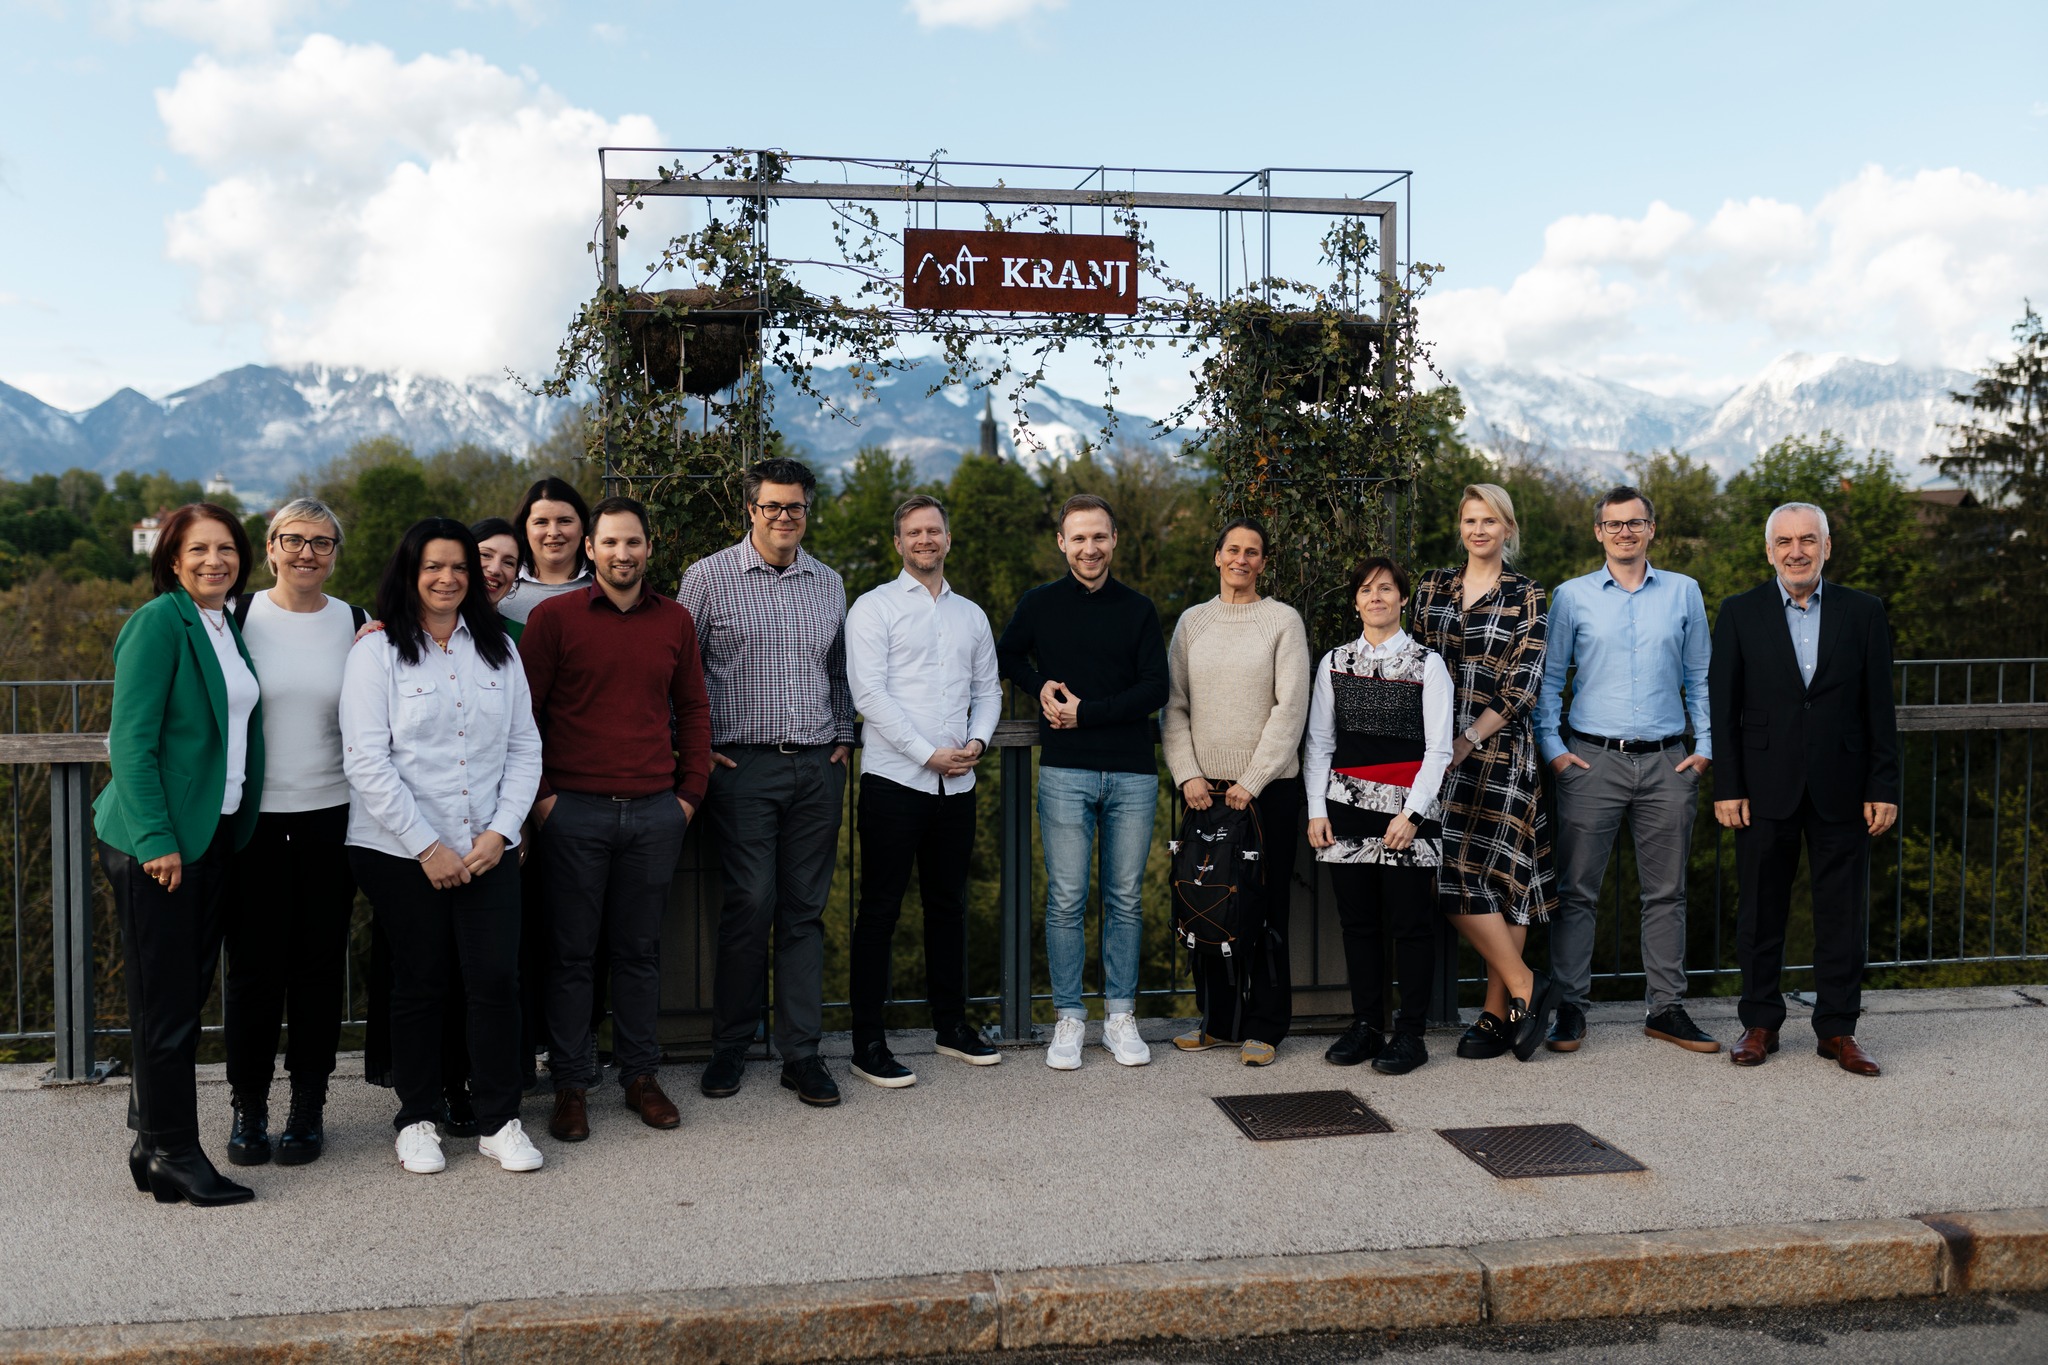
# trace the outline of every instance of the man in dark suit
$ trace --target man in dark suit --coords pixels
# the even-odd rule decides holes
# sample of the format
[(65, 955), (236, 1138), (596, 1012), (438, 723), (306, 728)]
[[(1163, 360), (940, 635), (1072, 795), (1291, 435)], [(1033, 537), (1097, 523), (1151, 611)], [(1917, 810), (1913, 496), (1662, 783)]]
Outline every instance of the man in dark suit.
[(1743, 980), (1739, 1017), (1745, 1031), (1730, 1056), (1737, 1065), (1758, 1066), (1775, 1050), (1786, 1012), (1780, 985), (1787, 920), (1802, 838), (1808, 855), (1814, 928), (1815, 1006), (1812, 1017), (1820, 1053), (1854, 1074), (1876, 1076), (1880, 1067), (1854, 1040), (1864, 970), (1869, 843), (1896, 822), (1900, 772), (1891, 682), (1891, 639), (1883, 601), (1821, 578), (1831, 548), (1825, 512), (1809, 503), (1787, 503), (1768, 517), (1764, 536), (1775, 579), (1722, 602), (1714, 635), (1709, 690), (1716, 743), (1715, 818), (1736, 831), (1740, 896), (1736, 949)]

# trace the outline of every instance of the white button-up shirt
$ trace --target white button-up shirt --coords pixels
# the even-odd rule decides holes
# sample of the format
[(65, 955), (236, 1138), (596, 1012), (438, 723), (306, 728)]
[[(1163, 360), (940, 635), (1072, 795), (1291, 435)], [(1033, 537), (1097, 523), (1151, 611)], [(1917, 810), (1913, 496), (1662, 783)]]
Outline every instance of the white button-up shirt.
[(345, 667), (340, 704), (344, 770), (351, 788), (347, 843), (399, 857), (415, 858), (437, 840), (459, 856), (468, 854), (476, 837), (490, 829), (515, 846), (541, 776), (541, 745), (524, 671), (515, 651), (503, 668), (493, 669), (478, 654), (466, 624), (458, 623), (446, 652), (423, 636), (418, 664), (406, 665), (384, 635), (367, 636), (351, 650)]
[(943, 584), (937, 597), (906, 570), (895, 580), (865, 593), (848, 610), (845, 623), (846, 671), (854, 705), (864, 718), (862, 770), (911, 789), (946, 794), (965, 792), (974, 787), (975, 773), (944, 779), (924, 765), (937, 748), (960, 748), (977, 739), (987, 747), (1000, 714), (1001, 694), (992, 632), (981, 609)]

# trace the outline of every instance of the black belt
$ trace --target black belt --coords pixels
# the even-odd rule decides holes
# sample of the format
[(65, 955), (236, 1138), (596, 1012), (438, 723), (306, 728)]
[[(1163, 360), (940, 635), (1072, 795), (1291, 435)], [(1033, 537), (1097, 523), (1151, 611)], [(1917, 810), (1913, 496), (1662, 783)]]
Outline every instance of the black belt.
[(718, 745), (713, 746), (722, 750), (727, 748), (768, 750), (787, 755), (799, 754), (833, 746), (838, 742), (809, 744), (784, 741), (775, 743)]
[(1653, 753), (1683, 742), (1684, 734), (1674, 735), (1655, 740), (1616, 739), (1573, 731), (1572, 738), (1600, 747), (1625, 753)]

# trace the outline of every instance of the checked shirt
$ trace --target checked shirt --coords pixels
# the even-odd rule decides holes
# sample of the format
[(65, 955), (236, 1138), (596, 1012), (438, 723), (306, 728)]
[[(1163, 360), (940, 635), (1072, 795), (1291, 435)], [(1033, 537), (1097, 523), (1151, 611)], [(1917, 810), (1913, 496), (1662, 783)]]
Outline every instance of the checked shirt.
[(855, 736), (853, 707), (845, 670), (845, 590), (840, 575), (800, 549), (793, 565), (780, 573), (762, 559), (749, 538), (697, 561), (685, 573), (677, 599), (688, 609), (697, 630), (709, 696), (712, 745), (851, 744)]

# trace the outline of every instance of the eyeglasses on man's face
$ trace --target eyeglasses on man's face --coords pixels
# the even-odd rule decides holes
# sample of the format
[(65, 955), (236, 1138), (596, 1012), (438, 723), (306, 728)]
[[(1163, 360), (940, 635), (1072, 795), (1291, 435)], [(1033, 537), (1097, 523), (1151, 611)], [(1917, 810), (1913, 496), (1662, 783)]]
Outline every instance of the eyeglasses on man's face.
[(322, 536), (308, 537), (294, 533), (283, 533), (272, 537), (273, 541), (280, 549), (289, 554), (297, 554), (310, 547), (316, 556), (323, 558), (333, 554), (338, 546), (338, 541), (332, 537)]
[(750, 505), (766, 520), (772, 522), (782, 520), (793, 522), (801, 522), (806, 518), (808, 511), (808, 504), (803, 502), (784, 504), (755, 502)]
[(1633, 534), (1640, 535), (1654, 524), (1650, 519), (1640, 518), (1625, 520), (1607, 520), (1596, 522), (1597, 527), (1606, 534), (1616, 535), (1626, 531)]

